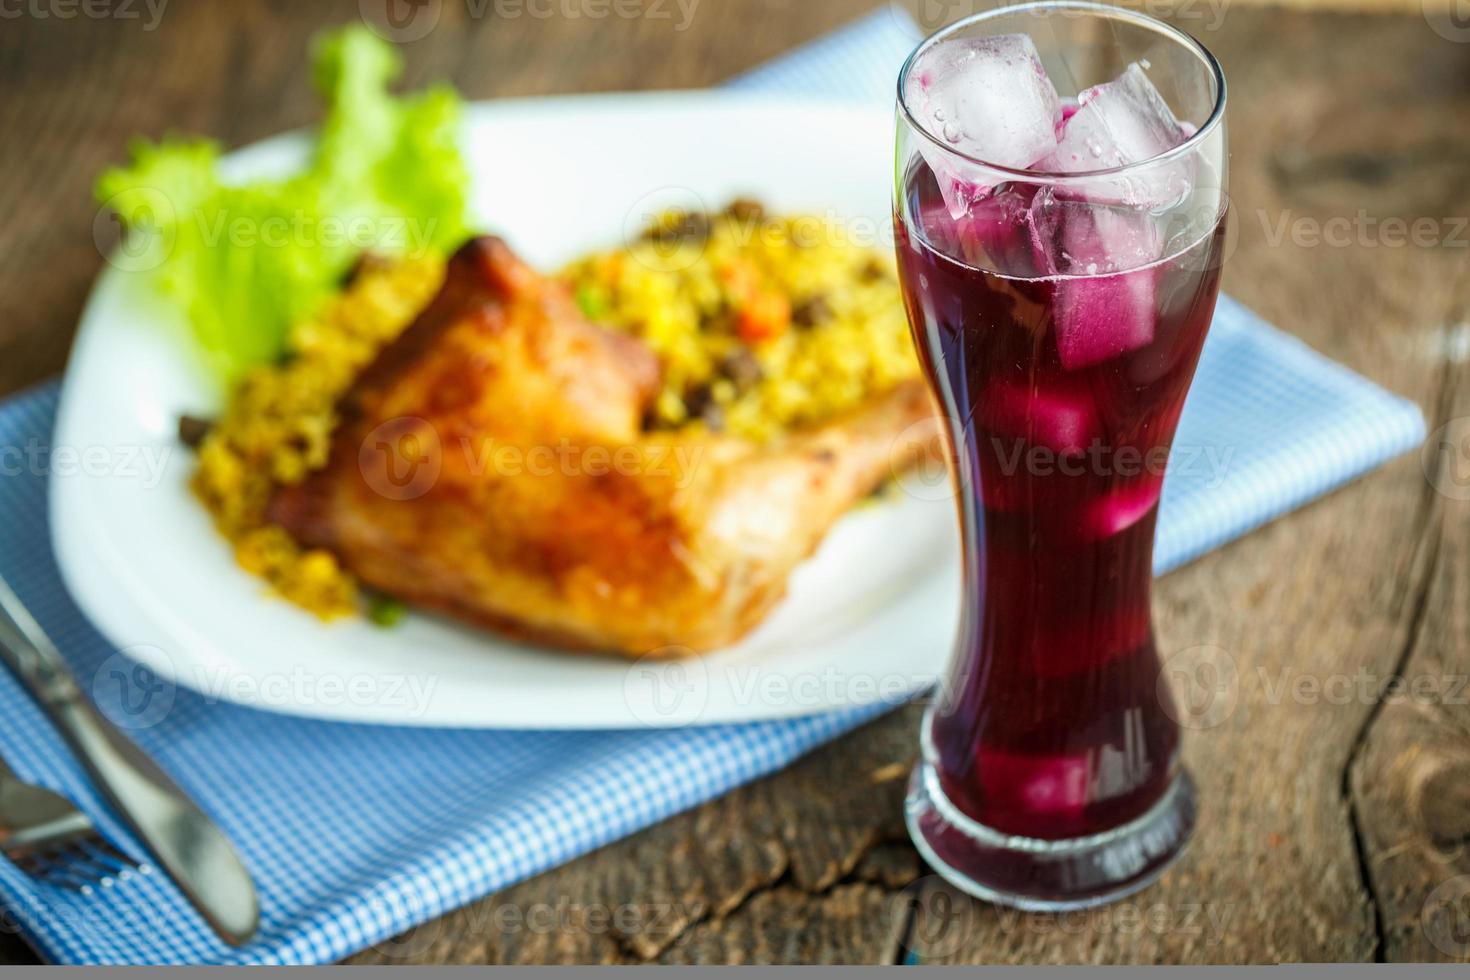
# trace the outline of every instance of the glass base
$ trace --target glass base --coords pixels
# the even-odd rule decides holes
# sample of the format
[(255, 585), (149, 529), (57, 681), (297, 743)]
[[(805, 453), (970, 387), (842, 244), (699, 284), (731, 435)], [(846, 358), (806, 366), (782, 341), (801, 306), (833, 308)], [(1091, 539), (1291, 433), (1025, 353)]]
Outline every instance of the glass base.
[(968, 818), (945, 796), (933, 765), (923, 760), (913, 773), (905, 806), (907, 826), (912, 840), (928, 864), (951, 884), (976, 898), (1028, 911), (1064, 911), (1103, 905), (1143, 889), (1160, 877), (1183, 851), (1195, 823), (1195, 790), (1188, 774), (1181, 771), (1159, 802), (1144, 815), (1122, 826), (1098, 834), (1066, 840), (1047, 840), (1003, 834)]

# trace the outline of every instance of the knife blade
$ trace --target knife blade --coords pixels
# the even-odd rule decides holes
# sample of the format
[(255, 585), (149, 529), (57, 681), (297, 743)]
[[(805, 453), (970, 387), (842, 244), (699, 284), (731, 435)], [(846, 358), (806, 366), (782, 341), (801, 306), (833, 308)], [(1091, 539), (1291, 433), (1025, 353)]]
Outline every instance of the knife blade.
[(154, 859), (222, 939), (234, 946), (246, 943), (258, 929), (259, 903), (253, 880), (225, 835), (168, 775), (89, 702), (56, 648), (5, 581), (0, 578), (0, 658), (10, 667), (61, 733), (119, 817), (135, 832)]

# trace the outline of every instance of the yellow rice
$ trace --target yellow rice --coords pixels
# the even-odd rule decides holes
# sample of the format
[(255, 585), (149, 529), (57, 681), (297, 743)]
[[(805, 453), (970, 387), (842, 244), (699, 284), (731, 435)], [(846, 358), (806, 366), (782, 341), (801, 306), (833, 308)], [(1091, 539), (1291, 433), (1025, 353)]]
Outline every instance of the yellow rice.
[[(596, 254), (572, 265), (565, 274), (589, 317), (643, 339), (664, 362), (664, 384), (654, 406), (654, 424), (665, 429), (706, 422), (690, 416), (691, 394), (719, 407), (712, 416), (727, 433), (763, 443), (791, 429), (832, 418), (919, 372), (890, 254), (851, 244), (854, 231), (835, 221), (805, 214), (769, 220), (752, 204), (712, 217), (706, 238), (698, 227), (681, 236), (676, 231), (687, 216), (669, 212), (658, 223), (674, 232), (662, 238), (647, 237), (623, 249)], [(770, 337), (746, 342), (738, 328), (743, 306), (767, 294), (783, 297), (795, 317), (803, 310), (819, 310), (820, 321), (807, 327), (794, 321)], [(723, 368), (730, 358), (747, 354), (759, 365), (759, 381), (742, 383)]]
[[(662, 361), (665, 377), (647, 421), (652, 428), (695, 427), (764, 442), (793, 429), (830, 419), (918, 371), (889, 254), (851, 244), (849, 231), (833, 221), (807, 216), (770, 219), (744, 203), (718, 216), (664, 214), (646, 237), (621, 249), (597, 253), (573, 264), (561, 274), (590, 318), (643, 339)], [(407, 326), (437, 290), (445, 272), (442, 259), (424, 258), (369, 269), (311, 319), (294, 327), (283, 362), (254, 368), (231, 393), (226, 410), (200, 446), (193, 486), (243, 567), (266, 581), (276, 593), (325, 619), (363, 608), (358, 584), (329, 552), (301, 548), (284, 529), (266, 521), (266, 506), (275, 487), (298, 483), (326, 462), (337, 418), (333, 406), (372, 357)]]
[(356, 376), (385, 344), (395, 338), (434, 295), (444, 275), (442, 260), (415, 259), (365, 271), (345, 292), (325, 305), (316, 316), (297, 325), (288, 339), (288, 356), (279, 364), (257, 366), (233, 390), (224, 414), (201, 443), (192, 487), (211, 513), (219, 530), (232, 542), (239, 565), (266, 580), (281, 596), (327, 619), (356, 611), (359, 604), (358, 589), (351, 575), (326, 550), (301, 548), (284, 529), (267, 521), (266, 508), (275, 487), (296, 484), (327, 462), (331, 436), (337, 422), (334, 406)]

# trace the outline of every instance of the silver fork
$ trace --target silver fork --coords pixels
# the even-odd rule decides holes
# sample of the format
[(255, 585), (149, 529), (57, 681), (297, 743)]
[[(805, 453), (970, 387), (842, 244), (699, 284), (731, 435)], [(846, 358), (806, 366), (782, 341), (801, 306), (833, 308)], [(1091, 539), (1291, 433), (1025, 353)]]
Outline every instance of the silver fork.
[(12, 671), (63, 736), (117, 816), (134, 831), (151, 858), (148, 868), (156, 868), (171, 879), (226, 942), (241, 946), (258, 931), (259, 903), (252, 877), (221, 830), (157, 764), (117, 728), (88, 700), (61, 654), (7, 584), (0, 577), (0, 662)]
[(108, 887), (145, 868), (136, 864), (102, 835), (89, 817), (62, 795), (22, 780), (0, 759), (0, 851), (24, 872), (38, 881), (87, 893), (95, 887)]

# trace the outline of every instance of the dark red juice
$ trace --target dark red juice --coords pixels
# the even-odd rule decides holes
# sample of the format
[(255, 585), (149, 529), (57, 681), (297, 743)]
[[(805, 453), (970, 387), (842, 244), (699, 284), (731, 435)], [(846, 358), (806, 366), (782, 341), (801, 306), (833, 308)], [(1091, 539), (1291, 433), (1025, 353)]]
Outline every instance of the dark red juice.
[(1224, 224), (1155, 263), (1110, 274), (1057, 276), (1048, 268), (1046, 227), (1027, 217), (1043, 188), (1001, 187), (969, 217), (955, 221), (944, 206), (930, 170), (921, 160), (907, 175), (897, 228), (899, 264), (910, 318), (929, 379), (950, 421), (965, 555), (965, 611), (950, 683), (932, 716), (930, 751), (944, 795), (971, 820), (1002, 834), (1057, 840), (1097, 834), (1142, 816), (1161, 799), (1178, 772), (1178, 729), (1159, 687), (1160, 664), (1150, 624), (1151, 563), (1158, 503), (1167, 456), (1213, 311), (1218, 281)]

